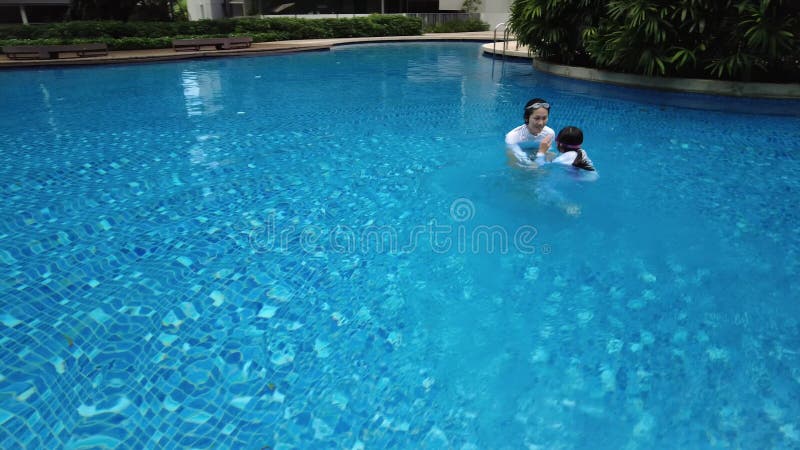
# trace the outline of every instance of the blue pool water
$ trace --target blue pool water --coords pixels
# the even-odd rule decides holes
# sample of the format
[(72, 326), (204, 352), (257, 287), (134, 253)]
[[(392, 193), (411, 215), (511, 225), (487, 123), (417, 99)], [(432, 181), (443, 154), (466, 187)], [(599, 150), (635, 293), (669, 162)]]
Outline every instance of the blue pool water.
[[(345, 46), (329, 52), (111, 67), (0, 72), (0, 306), (0, 447), (5, 448), (509, 448), (798, 448), (800, 444), (800, 287), (798, 283), (800, 240), (800, 102), (731, 99), (600, 86), (538, 74), (522, 62), (493, 67), (474, 42)], [(525, 100), (542, 95), (553, 104), (550, 126), (580, 125), (601, 179), (594, 183), (577, 183), (555, 171), (522, 174), (505, 166), (502, 135), (520, 123)]]

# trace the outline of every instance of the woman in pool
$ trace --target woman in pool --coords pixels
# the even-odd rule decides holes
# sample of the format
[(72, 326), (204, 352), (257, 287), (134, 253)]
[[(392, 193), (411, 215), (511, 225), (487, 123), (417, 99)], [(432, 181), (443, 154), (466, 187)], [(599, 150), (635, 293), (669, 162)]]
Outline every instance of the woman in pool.
[(580, 173), (587, 172), (593, 173), (596, 177), (596, 170), (593, 165), (586, 152), (581, 146), (583, 142), (583, 133), (580, 128), (573, 126), (568, 126), (561, 129), (556, 138), (557, 148), (560, 154), (556, 158), (548, 162), (546, 156), (551, 144), (552, 136), (543, 139), (539, 146), (535, 161), (536, 165), (542, 165), (550, 163), (555, 163), (575, 167)]
[[(517, 127), (506, 134), (505, 141), (509, 160), (512, 165), (535, 168), (536, 164), (530, 154), (537, 148), (541, 148), (544, 141), (549, 138), (545, 153), (549, 148), (555, 133), (550, 127), (546, 126), (549, 118), (550, 104), (542, 98), (533, 98), (526, 103), (523, 116), (524, 124)], [(543, 156), (544, 160), (548, 159)]]

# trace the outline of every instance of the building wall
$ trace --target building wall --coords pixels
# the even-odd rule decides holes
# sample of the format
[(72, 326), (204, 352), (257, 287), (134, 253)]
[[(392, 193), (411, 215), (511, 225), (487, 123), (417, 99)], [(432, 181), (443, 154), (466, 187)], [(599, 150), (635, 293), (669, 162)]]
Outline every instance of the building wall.
[(439, 0), (439, 10), (444, 11), (460, 11), (463, 4), (463, 0)]
[(0, 23), (22, 23), (26, 20), (30, 23), (36, 23), (55, 22), (62, 21), (65, 17), (70, 4), (70, 0), (0, 0)]
[[(294, 3), (293, 7), (280, 13), (287, 15), (322, 14), (338, 14), (342, 15), (372, 13), (379, 12), (381, 7), (381, 0), (320, 0), (320, 4), (325, 3), (324, 8), (319, 8), (318, 3), (316, 10), (309, 11), (304, 2), (300, 1), (285, 0), (286, 3)], [(421, 0), (383, 0), (385, 13), (422, 12), (436, 12), (438, 6), (438, 11), (459, 11), (463, 4), (463, 0), (432, 0), (430, 8), (424, 7), (425, 2)], [(190, 20), (215, 19), (225, 18), (224, 0), (187, 0), (187, 7)], [(512, 0), (483, 0), (479, 9), (482, 21), (489, 23), (491, 30), (498, 24), (507, 21)], [(251, 0), (231, 0), (227, 2), (234, 6), (232, 13), (237, 16), (242, 12), (246, 14), (253, 11), (258, 13), (260, 4)], [(272, 12), (269, 7), (264, 7), (261, 13), (266, 15)]]
[[(489, 24), (492, 31), (497, 24), (507, 22), (509, 16), (512, 0), (482, 0), (482, 3), (478, 10), (481, 15), (481, 20)], [(460, 11), (462, 7), (464, 0), (439, 0), (439, 11)]]
[(0, 5), (4, 6), (9, 5), (9, 6), (28, 5), (64, 5), (68, 6), (70, 4), (70, 0), (0, 0)]
[(483, 0), (483, 3), (481, 11), (481, 19), (490, 25), (490, 30), (494, 30), (495, 26), (501, 23), (507, 22), (510, 14), (510, 6), (513, 0)]
[(189, 16), (189, 20), (217, 19), (221, 19), (225, 17), (223, 6), (223, 0), (187, 0), (187, 8)]

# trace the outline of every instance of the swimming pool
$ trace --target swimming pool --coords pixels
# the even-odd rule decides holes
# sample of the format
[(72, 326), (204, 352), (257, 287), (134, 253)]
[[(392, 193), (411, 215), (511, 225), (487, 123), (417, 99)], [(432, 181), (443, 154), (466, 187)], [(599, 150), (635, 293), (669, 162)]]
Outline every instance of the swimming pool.
[[(330, 52), (109, 67), (0, 72), (0, 209), (1, 288), (0, 447), (403, 448), (796, 448), (800, 443), (799, 266), (800, 102), (743, 100), (598, 86), (534, 73), (526, 64), (508, 62), (500, 68), (479, 54), (479, 43), (429, 43), (344, 46)], [(572, 184), (553, 173), (520, 174), (505, 166), (502, 135), (521, 122), (522, 104), (537, 95), (553, 104), (549, 126), (581, 125), (600, 179), (591, 184)]]

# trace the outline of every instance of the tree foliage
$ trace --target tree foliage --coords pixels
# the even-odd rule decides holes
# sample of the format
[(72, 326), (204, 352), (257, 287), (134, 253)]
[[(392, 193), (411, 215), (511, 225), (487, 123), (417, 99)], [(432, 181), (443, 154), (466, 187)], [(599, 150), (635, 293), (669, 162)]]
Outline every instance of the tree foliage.
[(736, 80), (800, 81), (800, 3), (795, 0), (514, 0), (511, 10), (511, 27), (520, 41), (538, 52), (543, 59), (568, 64), (585, 59), (588, 65), (611, 70), (649, 75), (707, 77)]
[(476, 13), (480, 12), (480, 8), (482, 5), (482, 0), (463, 0), (461, 11), (468, 13)]
[(118, 20), (127, 21), (134, 9), (138, 0), (72, 0), (70, 4), (69, 13), (71, 19), (76, 20)]
[(126, 21), (130, 19), (139, 20), (170, 20), (173, 6), (171, 0), (71, 0), (69, 11), (70, 18), (74, 20), (111, 20)]
[(587, 55), (580, 30), (598, 23), (603, 13), (603, 0), (515, 0), (511, 6), (511, 16), (509, 22), (509, 27), (519, 41), (536, 50), (542, 58), (567, 63), (581, 63), (586, 60)]

